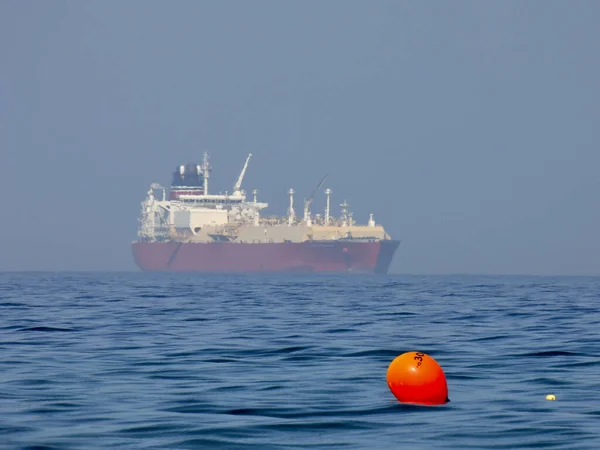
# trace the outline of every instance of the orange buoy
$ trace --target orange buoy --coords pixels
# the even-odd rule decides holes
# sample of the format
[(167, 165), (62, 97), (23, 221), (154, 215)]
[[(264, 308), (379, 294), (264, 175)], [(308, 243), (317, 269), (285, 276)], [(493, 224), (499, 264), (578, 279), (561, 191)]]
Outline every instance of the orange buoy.
[(388, 387), (396, 398), (401, 402), (428, 405), (440, 405), (448, 402), (448, 389), (445, 375), (441, 367), (432, 357), (420, 352), (407, 352), (395, 358), (388, 367), (387, 374), (387, 379)]

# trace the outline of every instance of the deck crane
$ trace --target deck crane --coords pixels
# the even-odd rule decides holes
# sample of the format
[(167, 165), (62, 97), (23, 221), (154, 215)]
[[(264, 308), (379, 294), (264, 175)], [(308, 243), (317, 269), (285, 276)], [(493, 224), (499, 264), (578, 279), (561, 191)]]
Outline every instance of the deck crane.
[(313, 200), (316, 193), (328, 176), (329, 175), (325, 175), (321, 180), (313, 191), (308, 199), (305, 199), (304, 204), (304, 221), (307, 226), (312, 226), (312, 222), (310, 212), (310, 206)]
[(248, 166), (249, 161), (253, 153), (249, 153), (242, 170), (234, 186), (233, 191), (233, 196), (241, 197), (242, 195), (241, 187), (244, 176)]

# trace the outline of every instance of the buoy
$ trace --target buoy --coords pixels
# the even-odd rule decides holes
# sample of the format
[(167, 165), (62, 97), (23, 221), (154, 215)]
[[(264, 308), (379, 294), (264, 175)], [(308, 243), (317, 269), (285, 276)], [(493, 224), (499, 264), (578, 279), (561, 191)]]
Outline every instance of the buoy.
[(407, 352), (395, 358), (390, 364), (387, 371), (387, 380), (388, 386), (393, 394), (400, 402), (427, 405), (439, 405), (449, 402), (448, 395), (448, 389), (445, 375), (441, 367), (433, 358), (426, 354), (419, 352)]
[(556, 400), (556, 399), (555, 395), (551, 394), (550, 394), (546, 396), (546, 400), (548, 400), (552, 401)]

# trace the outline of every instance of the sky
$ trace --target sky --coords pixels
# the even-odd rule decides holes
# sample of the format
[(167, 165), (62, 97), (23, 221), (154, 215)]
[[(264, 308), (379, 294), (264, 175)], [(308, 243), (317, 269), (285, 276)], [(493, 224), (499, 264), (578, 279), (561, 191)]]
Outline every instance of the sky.
[[(5, 0), (0, 2), (0, 189), (5, 201), (0, 213), (0, 270), (136, 270), (131, 254), (131, 241), (136, 238), (140, 205), (151, 182), (167, 184), (176, 165), (198, 160), (208, 150), (213, 167), (210, 190), (230, 191), (249, 152), (254, 153), (243, 183), (247, 192), (256, 187), (270, 214), (286, 214), (288, 188), (294, 188), (298, 199), (308, 195), (326, 173), (336, 216), (341, 202), (347, 200), (358, 221), (366, 223), (370, 212), (400, 244), (389, 272), (412, 274), (454, 274), (600, 275), (600, 178), (600, 51), (600, 1), (435, 1), (351, 0), (255, 1), (57, 0), (53, 1)], [(322, 192), (313, 203), (313, 213), (325, 206)]]

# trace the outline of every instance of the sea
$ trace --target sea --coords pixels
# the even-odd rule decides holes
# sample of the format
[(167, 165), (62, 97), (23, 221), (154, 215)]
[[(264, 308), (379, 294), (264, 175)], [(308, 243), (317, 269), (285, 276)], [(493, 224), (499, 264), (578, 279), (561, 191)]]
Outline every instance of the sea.
[[(4, 273), (0, 273), (0, 449), (338, 449), (600, 449), (600, 277), (575, 277), (362, 275), (279, 274), (99, 273)], [(386, 370), (395, 357), (410, 351), (423, 352), (438, 361), (446, 376), (450, 402), (436, 407), (401, 403), (393, 396), (386, 382)]]

